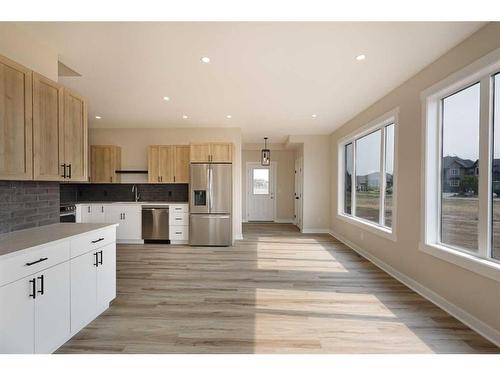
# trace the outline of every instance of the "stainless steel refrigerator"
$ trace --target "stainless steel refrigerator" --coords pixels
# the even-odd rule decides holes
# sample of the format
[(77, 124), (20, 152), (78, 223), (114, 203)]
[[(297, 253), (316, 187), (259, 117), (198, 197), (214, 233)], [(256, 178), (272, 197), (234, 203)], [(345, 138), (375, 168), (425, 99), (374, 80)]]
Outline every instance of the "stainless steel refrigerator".
[(232, 222), (231, 218), (232, 208), (232, 164), (224, 163), (192, 163), (190, 166), (190, 208), (189, 241), (190, 245), (195, 246), (230, 246), (232, 243)]

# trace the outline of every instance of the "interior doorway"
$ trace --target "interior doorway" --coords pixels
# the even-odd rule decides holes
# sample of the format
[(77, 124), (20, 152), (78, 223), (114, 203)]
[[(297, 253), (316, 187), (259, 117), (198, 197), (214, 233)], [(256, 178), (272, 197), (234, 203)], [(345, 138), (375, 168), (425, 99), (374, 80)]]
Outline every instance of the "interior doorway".
[(263, 166), (257, 162), (247, 162), (246, 166), (247, 182), (246, 206), (247, 216), (247, 221), (261, 221), (270, 222), (275, 221), (276, 215), (276, 172), (277, 166), (275, 162), (271, 162), (271, 166)]
[(303, 201), (302, 196), (303, 198), (303, 159), (304, 158), (300, 157), (295, 160), (295, 180), (294, 207), (295, 225), (302, 230), (303, 205), (302, 203)]

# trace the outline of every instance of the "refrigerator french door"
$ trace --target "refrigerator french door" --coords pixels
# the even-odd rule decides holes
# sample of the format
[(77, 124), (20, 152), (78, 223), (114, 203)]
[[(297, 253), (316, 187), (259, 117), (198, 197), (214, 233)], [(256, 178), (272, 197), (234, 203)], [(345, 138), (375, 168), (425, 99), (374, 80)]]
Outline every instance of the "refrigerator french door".
[(195, 246), (230, 246), (232, 243), (232, 222), (231, 218), (232, 204), (232, 164), (222, 163), (194, 163), (190, 165), (190, 209), (189, 244)]

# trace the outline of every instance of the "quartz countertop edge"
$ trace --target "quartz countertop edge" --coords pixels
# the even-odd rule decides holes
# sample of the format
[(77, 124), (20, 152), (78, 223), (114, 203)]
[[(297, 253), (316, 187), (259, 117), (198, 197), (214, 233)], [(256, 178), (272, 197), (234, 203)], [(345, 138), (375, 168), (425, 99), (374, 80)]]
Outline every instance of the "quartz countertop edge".
[(15, 256), (19, 255), (48, 246), (50, 244), (55, 244), (59, 242), (68, 240), (72, 238), (83, 234), (97, 231), (109, 227), (117, 227), (119, 224), (99, 223), (58, 223), (49, 225), (25, 229), (0, 235), (0, 260), (5, 259), (11, 256)]

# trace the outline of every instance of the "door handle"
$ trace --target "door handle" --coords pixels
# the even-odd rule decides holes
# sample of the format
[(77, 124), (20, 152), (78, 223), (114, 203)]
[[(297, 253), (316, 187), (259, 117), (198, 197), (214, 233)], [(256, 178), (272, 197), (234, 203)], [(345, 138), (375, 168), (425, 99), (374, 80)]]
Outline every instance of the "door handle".
[(48, 260), (48, 258), (46, 257), (44, 258), (40, 258), (39, 260), (31, 262), (29, 262), (24, 265), (29, 266)]
[(38, 279), (41, 281), (41, 290), (38, 290), (37, 293), (40, 293), (42, 296), (44, 293), (44, 275), (42, 275), (37, 278)]
[(95, 263), (93, 265), (97, 267), (98, 267), (99, 262), (98, 261), (98, 252), (97, 252), (93, 254), (95, 258)]
[(66, 164), (64, 163), (65, 164), (61, 164), (61, 166), (63, 169), (63, 175), (62, 173), (61, 177), (66, 178)]
[(32, 278), (34, 279), (29, 280), (29, 282), (31, 285), (32, 290), (32, 294), (29, 294), (29, 297), (33, 297), (31, 298), (36, 299), (36, 278)]
[(93, 243), (94, 244), (104, 240), (104, 238), (99, 238), (99, 239), (91, 241), (91, 243)]
[(102, 265), (103, 265), (103, 252), (102, 250), (97, 253), (100, 254), (100, 261), (97, 262)]

